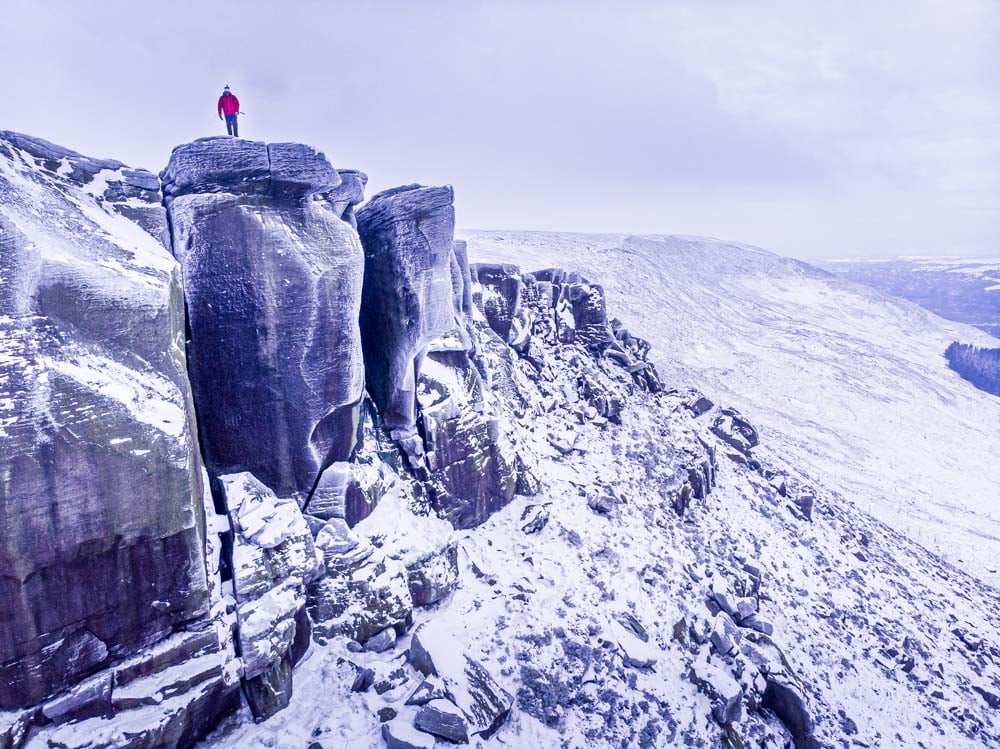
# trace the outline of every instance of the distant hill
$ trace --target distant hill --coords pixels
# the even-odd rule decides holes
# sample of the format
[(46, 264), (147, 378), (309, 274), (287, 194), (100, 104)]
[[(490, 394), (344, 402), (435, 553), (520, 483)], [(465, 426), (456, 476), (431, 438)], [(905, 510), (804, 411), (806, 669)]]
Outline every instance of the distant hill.
[(894, 260), (865, 262), (839, 261), (822, 263), (823, 267), (848, 279), (871, 286), (887, 293), (907, 299), (947, 319), (972, 325), (1000, 338), (1000, 259), (950, 258), (908, 258)]

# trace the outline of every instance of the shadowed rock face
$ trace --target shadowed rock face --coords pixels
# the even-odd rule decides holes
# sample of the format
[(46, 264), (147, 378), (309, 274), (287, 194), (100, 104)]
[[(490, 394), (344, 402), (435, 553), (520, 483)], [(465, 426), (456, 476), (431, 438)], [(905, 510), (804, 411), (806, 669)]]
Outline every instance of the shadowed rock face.
[(308, 493), (326, 464), (350, 458), (355, 443), (364, 375), (357, 319), (361, 294), (363, 255), (356, 231), (325, 201), (313, 197), (339, 188), (343, 180), (320, 152), (298, 144), (266, 144), (230, 138), (207, 138), (176, 148), (162, 177), (175, 254), (182, 264), (190, 330), (189, 361), (206, 463), (214, 474), (249, 471), (281, 497)]
[(369, 388), (387, 430), (401, 447), (417, 477), (429, 482), (433, 504), (458, 528), (477, 525), (512, 499), (516, 483), (512, 456), (484, 402), (481, 377), (472, 359), (475, 348), (471, 331), (472, 285), (464, 244), (453, 241), (454, 215), (452, 188), (411, 185), (379, 193), (358, 212), (358, 225), (366, 260), (361, 316), (362, 337)]
[(403, 438), (413, 434), (416, 427), (416, 379), (422, 359), (432, 341), (461, 329), (453, 304), (451, 265), (453, 250), (454, 213), (452, 188), (411, 185), (379, 193), (358, 212), (359, 231), (365, 251), (365, 278), (361, 315), (361, 325), (369, 387), (387, 429)]
[[(33, 138), (0, 132), (0, 588), (0, 709), (30, 705), (159, 639), (207, 612), (201, 475), (183, 347), (183, 308), (177, 264), (151, 232), (164, 225), (163, 210), (154, 201), (156, 177), (115, 162), (90, 159)], [(120, 209), (127, 199), (134, 213), (128, 218)]]

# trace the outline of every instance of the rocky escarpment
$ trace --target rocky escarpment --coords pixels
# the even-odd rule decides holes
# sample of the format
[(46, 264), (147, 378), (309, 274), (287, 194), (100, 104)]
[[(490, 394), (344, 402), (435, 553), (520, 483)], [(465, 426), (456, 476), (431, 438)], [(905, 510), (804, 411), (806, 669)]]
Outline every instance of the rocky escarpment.
[[(17, 468), (5, 473), (5, 507), (29, 508), (38, 494), (52, 488), (47, 515), (64, 527), (80, 527), (80, 537), (49, 527), (14, 525), (6, 512), (10, 569), (35, 585), (13, 594), (26, 605), (7, 631), (16, 658), (6, 660), (6, 708), (24, 708), (5, 723), (2, 746), (19, 746), (26, 736), (45, 745), (84, 746), (96, 736), (107, 745), (186, 746), (235, 704), (237, 683), (256, 718), (272, 717), (292, 700), (295, 668), (311, 646), (346, 637), (377, 654), (409, 634), (416, 608), (439, 605), (459, 584), (458, 547), (449, 529), (478, 526), (515, 497), (541, 489), (530, 452), (518, 446), (533, 387), (555, 396), (570, 371), (585, 421), (618, 422), (631, 387), (656, 393), (661, 387), (642, 344), (606, 315), (602, 288), (558, 269), (523, 275), (515, 268), (470, 267), (463, 242), (455, 242), (452, 188), (408, 186), (377, 195), (355, 214), (366, 179), (360, 172), (335, 170), (323, 155), (306, 146), (208, 138), (177, 148), (161, 176), (164, 211), (153, 202), (152, 175), (70, 154), (53, 164), (54, 146), (21, 140), (6, 147), (5, 256), (11, 335), (5, 344), (5, 430)], [(440, 735), (442, 719), (472, 734), (490, 735), (503, 723), (512, 699), (472, 660), (451, 688), (421, 711), (416, 727)], [(105, 573), (111, 585), (86, 598), (74, 592)], [(60, 539), (53, 549), (19, 547), (32, 534)], [(594, 511), (609, 512), (616, 496), (593, 497)], [(81, 251), (66, 250), (70, 231), (87, 238)], [(139, 506), (131, 475), (146, 475)], [(66, 597), (61, 607), (44, 609), (52, 591)], [(48, 209), (32, 218), (26, 194)], [(688, 469), (682, 466), (674, 489), (685, 492)], [(148, 726), (129, 740), (124, 738), (139, 719)], [(422, 665), (427, 677), (445, 666)], [(156, 242), (165, 241), (177, 263)]]
[[(947, 623), (963, 645), (933, 665), (923, 640), (945, 625), (903, 626), (866, 594), (869, 559), (891, 562), (854, 523), (868, 521), (817, 496), (810, 479), (775, 455), (747, 417), (690, 389), (666, 389), (649, 357), (650, 345), (609, 314), (603, 286), (558, 267), (529, 272), (510, 264), (469, 264), (466, 244), (455, 240), (453, 189), (407, 185), (364, 200), (364, 174), (339, 169), (309, 146), (208, 138), (175, 149), (157, 196), (152, 175), (9, 134), (0, 143), (0, 585), (10, 606), (0, 612), (0, 747), (189, 747), (242, 705), (210, 740), (221, 747), (435, 746), (446, 742), (548, 746), (690, 744), (809, 748), (859, 729), (849, 710), (831, 711), (830, 679), (850, 679), (875, 646), (877, 665), (930, 699), (945, 699), (945, 681), (987, 702), (995, 696), (995, 646), (956, 621)], [(943, 736), (993, 739), (992, 725), (956, 697), (947, 719), (933, 723)], [(870, 642), (855, 663), (840, 635)], [(861, 602), (856, 613), (840, 607), (839, 587)], [(809, 578), (832, 582), (805, 591)]]

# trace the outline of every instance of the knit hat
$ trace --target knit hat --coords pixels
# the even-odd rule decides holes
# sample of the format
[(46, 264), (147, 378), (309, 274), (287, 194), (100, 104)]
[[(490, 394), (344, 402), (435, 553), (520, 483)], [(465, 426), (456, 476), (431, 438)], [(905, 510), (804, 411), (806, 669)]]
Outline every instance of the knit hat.
[(225, 85), (224, 90), (224, 92), (228, 92), (230, 91), (230, 87), (229, 85)]

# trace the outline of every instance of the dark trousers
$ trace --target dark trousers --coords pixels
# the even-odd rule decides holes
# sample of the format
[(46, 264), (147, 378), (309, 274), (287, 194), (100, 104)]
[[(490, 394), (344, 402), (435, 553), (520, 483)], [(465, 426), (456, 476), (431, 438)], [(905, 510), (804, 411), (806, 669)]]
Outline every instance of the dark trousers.
[(235, 114), (231, 115), (226, 115), (225, 118), (227, 130), (227, 133), (232, 136), (238, 137), (238, 116)]

